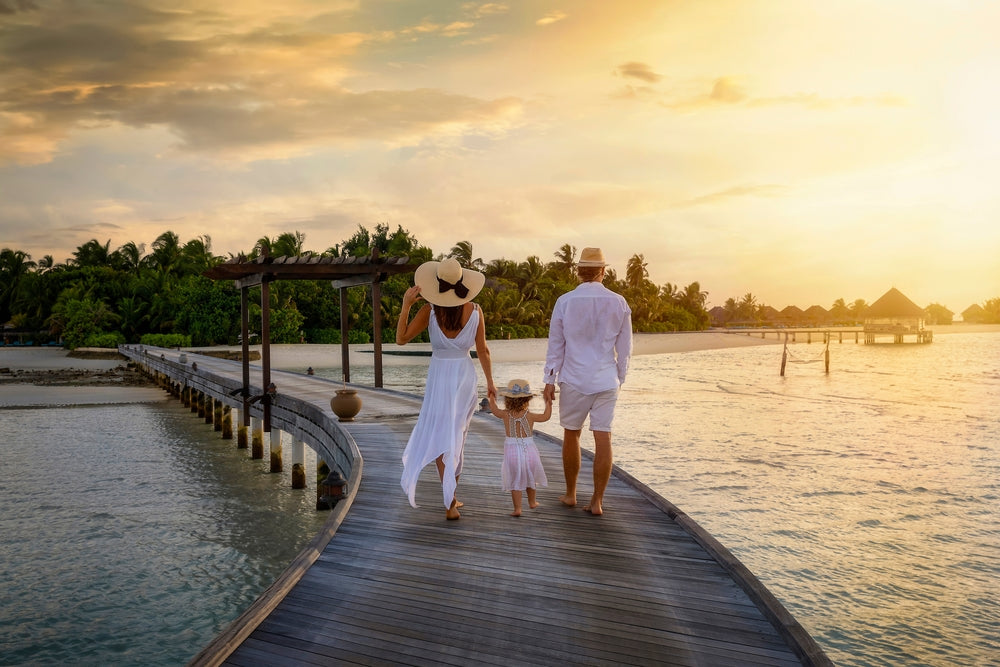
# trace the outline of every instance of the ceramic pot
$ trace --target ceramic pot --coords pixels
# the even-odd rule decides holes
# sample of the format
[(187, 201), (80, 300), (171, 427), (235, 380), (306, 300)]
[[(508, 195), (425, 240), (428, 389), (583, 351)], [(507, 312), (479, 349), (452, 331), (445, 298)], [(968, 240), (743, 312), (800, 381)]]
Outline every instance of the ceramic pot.
[(361, 398), (357, 395), (357, 391), (353, 389), (341, 389), (335, 391), (335, 396), (331, 399), (330, 403), (332, 411), (337, 415), (340, 421), (353, 421), (354, 416), (358, 414), (362, 406)]

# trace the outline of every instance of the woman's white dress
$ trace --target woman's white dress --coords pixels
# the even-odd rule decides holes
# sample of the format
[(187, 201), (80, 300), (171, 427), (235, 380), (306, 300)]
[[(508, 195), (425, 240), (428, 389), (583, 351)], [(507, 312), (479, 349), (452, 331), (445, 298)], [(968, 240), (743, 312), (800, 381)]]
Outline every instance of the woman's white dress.
[(480, 315), (477, 305), (460, 333), (453, 340), (446, 337), (439, 327), (432, 307), (428, 327), (432, 351), (424, 397), (419, 415), (403, 454), (403, 469), (401, 484), (408, 497), (411, 506), (416, 507), (415, 494), (417, 482), (422, 469), (443, 453), (445, 466), (442, 488), (444, 506), (450, 509), (457, 485), (456, 475), (461, 474), (466, 434), (477, 405), (477, 377), (470, 351), (474, 346)]

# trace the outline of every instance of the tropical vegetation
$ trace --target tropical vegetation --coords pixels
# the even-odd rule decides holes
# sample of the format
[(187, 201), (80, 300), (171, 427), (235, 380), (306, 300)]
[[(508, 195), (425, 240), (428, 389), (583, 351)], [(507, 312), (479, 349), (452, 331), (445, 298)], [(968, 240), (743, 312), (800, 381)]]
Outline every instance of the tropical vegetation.
[[(80, 246), (66, 262), (57, 264), (49, 254), (37, 261), (23, 251), (5, 248), (0, 251), (0, 316), (6, 338), (41, 343), (58, 340), (69, 347), (90, 346), (107, 347), (126, 342), (203, 346), (238, 343), (240, 336), (240, 293), (231, 282), (205, 278), (204, 271), (230, 258), (213, 254), (209, 235), (183, 241), (174, 232), (166, 231), (147, 247), (131, 241), (115, 249), (94, 239)], [(554, 300), (577, 285), (573, 270), (577, 248), (564, 243), (547, 262), (535, 254), (522, 260), (501, 258), (487, 261), (474, 256), (471, 242), (458, 241), (446, 254), (436, 255), (400, 226), (394, 231), (379, 223), (372, 231), (360, 225), (353, 235), (339, 244), (318, 252), (306, 248), (305, 235), (297, 231), (259, 239), (242, 257), (316, 255), (364, 257), (378, 251), (380, 257), (408, 257), (413, 264), (454, 255), (464, 266), (484, 272), (488, 282), (476, 300), (483, 308), (490, 338), (545, 337)], [(668, 283), (659, 287), (650, 281), (644, 255), (636, 254), (629, 259), (622, 279), (610, 268), (604, 284), (625, 297), (633, 311), (633, 327), (638, 332), (690, 331), (708, 328), (709, 318), (705, 306), (708, 295), (696, 281), (685, 287)], [(328, 281), (276, 281), (270, 284), (271, 340), (276, 343), (340, 343), (340, 294)], [(373, 316), (370, 287), (347, 288), (348, 341), (369, 343)], [(390, 275), (382, 285), (380, 307), (386, 340), (392, 339), (404, 291), (412, 284), (411, 274)], [(250, 295), (251, 340), (260, 340), (260, 293), (257, 287)]]

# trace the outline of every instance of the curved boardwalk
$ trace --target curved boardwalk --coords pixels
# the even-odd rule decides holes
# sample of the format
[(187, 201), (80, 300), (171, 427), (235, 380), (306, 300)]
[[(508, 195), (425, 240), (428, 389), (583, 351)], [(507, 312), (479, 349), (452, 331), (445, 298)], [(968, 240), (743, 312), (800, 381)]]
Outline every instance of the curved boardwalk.
[[(756, 665), (831, 664), (816, 644), (744, 567), (677, 509), (616, 469), (605, 496), (606, 514), (600, 518), (560, 504), (557, 497), (563, 488), (559, 444), (544, 436), (536, 437), (551, 486), (539, 490), (540, 507), (512, 519), (509, 494), (499, 488), (503, 435), (501, 422), (484, 414), (473, 419), (458, 496), (465, 504), (460, 521), (446, 521), (435, 467), (426, 467), (417, 489), (419, 509), (411, 509), (399, 484), (402, 452), (419, 408), (419, 399), (390, 391), (359, 388), (365, 406), (355, 422), (342, 424), (357, 443), (363, 458), (363, 476), (349, 509), (338, 506), (339, 528), (301, 577), (234, 651), (209, 648), (195, 660), (198, 664), (263, 665), (403, 664), (408, 665), (553, 665), (557, 664)], [(327, 405), (335, 384), (313, 377), (273, 372), (279, 391)], [(199, 366), (240, 377), (239, 364), (198, 357)], [(584, 456), (581, 493), (591, 489), (589, 458)]]

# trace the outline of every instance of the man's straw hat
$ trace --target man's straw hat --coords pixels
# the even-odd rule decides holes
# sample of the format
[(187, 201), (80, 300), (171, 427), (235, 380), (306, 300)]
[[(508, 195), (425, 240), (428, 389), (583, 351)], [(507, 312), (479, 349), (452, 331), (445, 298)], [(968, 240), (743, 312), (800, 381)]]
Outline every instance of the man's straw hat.
[(433, 305), (442, 306), (458, 306), (474, 299), (485, 284), (485, 274), (469, 269), (463, 269), (457, 260), (452, 257), (439, 262), (431, 261), (421, 264), (414, 273), (414, 284), (421, 288), (420, 296)]
[(587, 247), (581, 251), (580, 259), (577, 265), (579, 267), (605, 267), (606, 264), (603, 252), (600, 248)]

